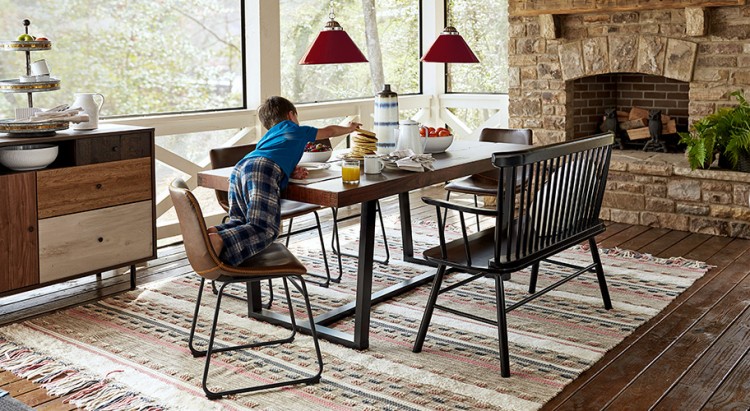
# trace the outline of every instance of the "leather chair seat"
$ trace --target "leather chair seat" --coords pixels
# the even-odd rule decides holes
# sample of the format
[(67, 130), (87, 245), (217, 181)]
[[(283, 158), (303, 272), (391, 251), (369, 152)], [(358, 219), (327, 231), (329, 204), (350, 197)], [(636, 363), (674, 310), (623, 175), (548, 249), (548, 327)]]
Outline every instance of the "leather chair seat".
[(495, 196), (497, 193), (498, 181), (479, 175), (472, 175), (458, 180), (452, 181), (446, 184), (445, 189), (450, 191), (474, 195)]
[(280, 202), (281, 213), (280, 211), (282, 221), (283, 220), (293, 218), (305, 215), (314, 211), (322, 209), (319, 205), (291, 200), (282, 199)]

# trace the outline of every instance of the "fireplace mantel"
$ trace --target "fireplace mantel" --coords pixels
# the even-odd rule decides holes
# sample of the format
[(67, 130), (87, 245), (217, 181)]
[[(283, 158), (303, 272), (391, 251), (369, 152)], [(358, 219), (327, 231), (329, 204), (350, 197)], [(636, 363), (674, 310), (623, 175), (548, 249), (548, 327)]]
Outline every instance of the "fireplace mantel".
[(509, 16), (535, 16), (549, 14), (553, 15), (606, 12), (620, 12), (698, 7), (717, 7), (722, 6), (745, 5), (747, 0), (713, 0), (706, 1), (684, 0), (642, 0), (636, 1), (618, 0), (509, 0)]

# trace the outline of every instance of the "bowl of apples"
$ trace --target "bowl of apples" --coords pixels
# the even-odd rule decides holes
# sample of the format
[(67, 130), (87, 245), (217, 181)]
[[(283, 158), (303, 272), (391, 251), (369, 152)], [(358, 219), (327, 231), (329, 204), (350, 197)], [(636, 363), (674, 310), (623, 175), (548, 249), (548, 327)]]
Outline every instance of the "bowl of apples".
[(426, 140), (424, 150), (425, 153), (443, 153), (449, 148), (453, 141), (453, 135), (449, 129), (441, 127), (436, 128), (424, 126), (420, 128), (420, 137), (426, 137)]
[(331, 157), (332, 153), (332, 147), (322, 142), (313, 141), (307, 144), (305, 148), (301, 159), (300, 160), (301, 163), (319, 163), (328, 161)]

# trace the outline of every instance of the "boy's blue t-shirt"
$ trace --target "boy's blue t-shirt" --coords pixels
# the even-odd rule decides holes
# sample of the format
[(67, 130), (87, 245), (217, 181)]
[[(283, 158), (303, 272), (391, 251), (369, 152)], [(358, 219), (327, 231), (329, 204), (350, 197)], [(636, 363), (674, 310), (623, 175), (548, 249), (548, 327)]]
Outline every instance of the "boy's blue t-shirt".
[(289, 120), (285, 120), (272, 127), (261, 139), (258, 143), (255, 150), (248, 154), (245, 158), (256, 157), (262, 157), (270, 159), (278, 165), (286, 175), (281, 183), (282, 188), (286, 187), (289, 177), (303, 155), (304, 149), (307, 143), (316, 140), (318, 128), (307, 126), (300, 126)]

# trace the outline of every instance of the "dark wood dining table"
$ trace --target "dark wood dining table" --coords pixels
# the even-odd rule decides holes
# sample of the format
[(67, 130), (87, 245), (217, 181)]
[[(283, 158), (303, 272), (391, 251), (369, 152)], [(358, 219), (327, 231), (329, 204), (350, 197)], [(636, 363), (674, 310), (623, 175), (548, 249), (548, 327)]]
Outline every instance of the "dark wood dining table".
[[(444, 153), (434, 154), (433, 171), (418, 172), (386, 169), (380, 174), (361, 174), (359, 184), (344, 184), (340, 178), (327, 180), (305, 185), (290, 183), (283, 194), (283, 198), (337, 208), (360, 204), (360, 227), (356, 293), (355, 301), (315, 317), (315, 326), (320, 337), (345, 346), (361, 350), (369, 348), (370, 306), (404, 293), (432, 280), (435, 273), (430, 271), (372, 293), (373, 277), (373, 258), (376, 210), (376, 200), (398, 194), (404, 262), (427, 263), (414, 257), (409, 191), (474, 174), (492, 170), (491, 155), (497, 152), (506, 153), (528, 149), (526, 145), (469, 141), (455, 141)], [(262, 308), (260, 298), (260, 288), (257, 283), (248, 288), (249, 316), (265, 321), (290, 327), (289, 317)], [(219, 190), (228, 190), (228, 180), (232, 167), (198, 172), (198, 186)], [(351, 335), (328, 326), (348, 317), (354, 314), (354, 331)], [(304, 331), (309, 331), (309, 324), (297, 322), (297, 326)]]

